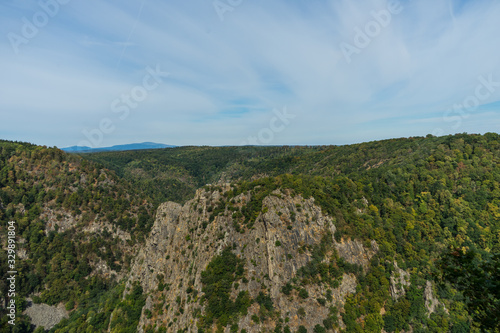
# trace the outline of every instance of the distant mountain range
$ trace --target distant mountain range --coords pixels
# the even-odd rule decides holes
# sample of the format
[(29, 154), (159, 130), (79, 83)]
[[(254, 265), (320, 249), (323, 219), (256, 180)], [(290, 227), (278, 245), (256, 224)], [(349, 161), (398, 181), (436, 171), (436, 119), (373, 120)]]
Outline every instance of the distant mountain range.
[(90, 153), (94, 152), (115, 151), (142, 150), (151, 149), (173, 148), (178, 146), (149, 142), (145, 142), (143, 143), (136, 143), (120, 145), (117, 145), (109, 147), (95, 148), (84, 146), (73, 146), (61, 149), (64, 151), (70, 153)]

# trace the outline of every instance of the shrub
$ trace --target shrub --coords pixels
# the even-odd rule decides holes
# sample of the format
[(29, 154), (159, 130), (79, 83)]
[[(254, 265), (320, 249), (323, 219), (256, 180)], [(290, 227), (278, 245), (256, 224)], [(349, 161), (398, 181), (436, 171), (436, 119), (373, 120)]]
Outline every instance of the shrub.
[(269, 311), (272, 311), (273, 309), (273, 303), (271, 298), (269, 295), (265, 295), (263, 292), (259, 292), (259, 294), (256, 299), (257, 303)]
[(325, 327), (322, 326), (318, 324), (314, 327), (314, 330), (313, 328), (314, 333), (326, 333), (326, 331)]
[(290, 294), (293, 289), (292, 285), (289, 283), (286, 284), (286, 285), (282, 287), (282, 292), (286, 295), (290, 295)]
[(244, 273), (244, 261), (237, 258), (235, 254), (231, 252), (230, 248), (225, 248), (219, 256), (214, 257), (205, 270), (201, 274), (201, 281), (203, 285), (202, 291), (205, 293), (202, 300), (206, 300), (208, 303), (205, 310), (205, 314), (203, 321), (207, 326), (201, 328), (207, 328), (214, 320), (219, 322), (220, 325), (225, 326), (230, 322), (231, 318), (236, 319), (239, 314), (245, 314), (252, 301), (247, 291), (241, 291), (235, 301), (231, 301), (230, 294), (231, 290), (234, 283), (242, 278)]

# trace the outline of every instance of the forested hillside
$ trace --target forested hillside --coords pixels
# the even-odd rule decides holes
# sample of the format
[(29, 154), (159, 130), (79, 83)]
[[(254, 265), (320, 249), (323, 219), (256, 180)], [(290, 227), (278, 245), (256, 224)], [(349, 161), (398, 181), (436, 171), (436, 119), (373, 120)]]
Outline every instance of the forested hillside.
[[(116, 282), (113, 277), (126, 274), (136, 247), (143, 241), (152, 224), (154, 208), (147, 197), (135, 190), (125, 181), (116, 176), (114, 172), (104, 169), (77, 156), (67, 154), (55, 148), (38, 147), (30, 144), (0, 141), (0, 214), (2, 247), (6, 247), (7, 221), (15, 221), (17, 240), (17, 280), (18, 310), (22, 311), (25, 305), (24, 297), (31, 295), (35, 302), (50, 304), (65, 303), (68, 310), (94, 302), (94, 298), (101, 297), (100, 293), (111, 288)], [(7, 255), (4, 250), (0, 253), (1, 274), (0, 287), (2, 294), (2, 307), (6, 306), (7, 276)], [(28, 332), (26, 316), (19, 316), (20, 322), (16, 326), (19, 332)], [(7, 318), (2, 310), (1, 324), (2, 331), (8, 331)]]
[[(326, 318), (309, 318), (321, 323), (314, 327), (315, 332), (337, 331), (356, 332), (402, 332), (411, 329), (415, 332), (494, 332), (499, 323), (500, 183), (500, 135), (489, 133), (484, 135), (466, 135), (386, 140), (346, 146), (297, 147), (185, 147), (148, 151), (111, 152), (79, 155), (68, 155), (56, 149), (2, 141), (0, 145), (0, 200), (1, 237), (5, 244), (6, 221), (15, 220), (27, 254), (18, 260), (21, 296), (33, 295), (37, 301), (50, 304), (63, 302), (72, 315), (54, 328), (54, 332), (86, 331), (136, 332), (137, 323), (144, 323), (144, 331), (201, 331), (213, 328), (241, 331), (242, 323), (252, 331), (271, 329), (275, 332), (305, 331), (305, 325), (292, 326), (295, 320), (279, 310), (277, 296), (270, 292), (271, 285), (264, 279), (259, 290), (235, 288), (232, 301), (223, 302), (231, 293), (210, 293), (209, 281), (217, 281), (217, 269), (229, 279), (219, 282), (230, 287), (250, 279), (246, 267), (252, 267), (242, 248), (232, 247), (241, 255), (243, 272), (224, 272), (219, 263), (233, 258), (230, 246), (206, 267), (190, 267), (201, 274), (194, 283), (170, 285), (164, 271), (152, 280), (131, 279), (130, 266), (142, 264), (134, 261), (139, 249), (148, 243), (156, 207), (165, 200), (185, 204), (186, 230), (181, 230), (187, 255), (193, 252), (194, 238), (198, 247), (211, 237), (207, 230), (218, 231), (222, 236), (213, 240), (214, 245), (224, 240), (224, 234), (252, 235), (266, 219), (271, 198), (286, 193), (286, 200), (311, 199), (331, 221), (335, 231), (328, 239), (296, 249), (302, 259), (286, 256), (286, 260), (302, 263), (292, 280), (283, 281), (282, 294), (298, 302), (308, 299), (307, 290), (325, 290), (317, 302), (328, 309)], [(356, 239), (370, 249), (375, 243), (377, 250), (363, 271), (340, 260), (333, 249)], [(294, 228), (308, 228), (310, 217), (297, 200), (281, 219), (289, 221), (276, 231), (284, 235)], [(356, 281), (355, 291), (337, 305), (330, 293), (340, 286), (334, 280), (343, 274)], [(243, 317), (252, 304), (262, 309), (251, 326)], [(224, 303), (233, 318), (221, 320), (211, 307)], [(192, 201), (199, 187), (211, 198), (208, 202)], [(180, 250), (159, 254), (166, 266)], [(183, 321), (184, 310), (197, 308), (190, 316), (194, 321)], [(167, 303), (165, 297), (179, 294), (178, 302)], [(154, 308), (148, 308), (147, 296), (159, 302)], [(108, 269), (99, 274), (95, 268), (103, 262)], [(156, 216), (155, 225), (161, 230), (162, 217)], [(237, 301), (235, 289), (247, 292)], [(273, 241), (269, 246), (280, 247), (282, 242)], [(4, 294), (6, 286), (3, 278), (0, 285)], [(187, 303), (199, 302), (198, 308)], [(1, 266), (2, 276), (8, 270)]]

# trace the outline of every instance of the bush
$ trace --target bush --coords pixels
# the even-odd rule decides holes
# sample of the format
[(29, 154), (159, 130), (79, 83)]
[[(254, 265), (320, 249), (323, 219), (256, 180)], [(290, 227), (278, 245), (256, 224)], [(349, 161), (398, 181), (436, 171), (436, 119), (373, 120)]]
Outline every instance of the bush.
[(290, 294), (293, 289), (292, 285), (289, 283), (288, 283), (284, 286), (283, 286), (281, 291), (286, 295), (290, 295)]
[(68, 311), (70, 311), (74, 308), (75, 304), (74, 300), (71, 300), (66, 303), (65, 308)]
[(332, 317), (329, 317), (324, 320), (323, 319), (323, 324), (325, 328), (329, 330), (333, 329), (334, 321)]
[(271, 298), (269, 295), (265, 295), (263, 292), (259, 292), (259, 294), (256, 299), (257, 303), (269, 311), (272, 311), (273, 309), (273, 303)]
[(314, 330), (313, 328), (314, 333), (326, 333), (326, 331), (325, 327), (322, 326), (318, 324), (314, 327)]
[(202, 290), (205, 294), (202, 299), (208, 301), (205, 311), (205, 315), (202, 321), (207, 325), (201, 328), (208, 328), (209, 323), (213, 322), (214, 320), (218, 321), (220, 325), (225, 326), (232, 318), (236, 319), (241, 314), (245, 314), (252, 301), (249, 296), (248, 292), (243, 291), (239, 293), (236, 300), (232, 301), (230, 297), (231, 290), (234, 283), (243, 277), (244, 271), (244, 261), (237, 258), (235, 254), (231, 252), (230, 248), (227, 248), (222, 251), (221, 255), (214, 257), (205, 270), (201, 274), (201, 281), (203, 285)]

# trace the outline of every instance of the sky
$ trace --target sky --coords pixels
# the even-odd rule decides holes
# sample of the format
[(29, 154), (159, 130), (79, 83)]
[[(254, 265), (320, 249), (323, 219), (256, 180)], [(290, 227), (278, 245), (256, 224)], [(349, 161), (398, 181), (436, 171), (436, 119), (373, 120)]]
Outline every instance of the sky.
[(100, 1), (54, 0), (26, 1), (3, 0), (0, 5), (0, 138), (63, 148), (76, 145), (98, 147), (146, 141), (177, 145), (337, 145), (401, 137), (471, 133), (500, 132), (500, 2), (493, 0), (389, 0), (303, 0), (140, 0)]

